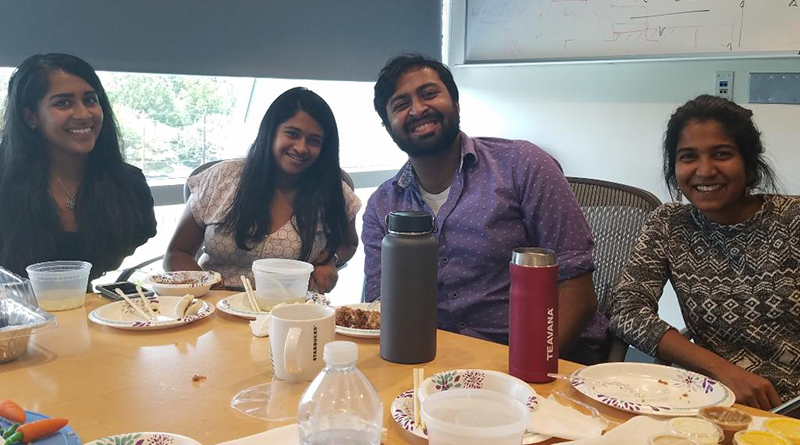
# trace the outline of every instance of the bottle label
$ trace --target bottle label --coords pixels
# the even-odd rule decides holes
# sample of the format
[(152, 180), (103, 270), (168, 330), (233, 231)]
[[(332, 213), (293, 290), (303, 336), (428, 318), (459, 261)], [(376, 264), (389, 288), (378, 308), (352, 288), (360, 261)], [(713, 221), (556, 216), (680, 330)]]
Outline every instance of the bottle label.
[(554, 308), (551, 307), (547, 309), (547, 337), (546, 335), (547, 342), (546, 353), (548, 362), (554, 358)]

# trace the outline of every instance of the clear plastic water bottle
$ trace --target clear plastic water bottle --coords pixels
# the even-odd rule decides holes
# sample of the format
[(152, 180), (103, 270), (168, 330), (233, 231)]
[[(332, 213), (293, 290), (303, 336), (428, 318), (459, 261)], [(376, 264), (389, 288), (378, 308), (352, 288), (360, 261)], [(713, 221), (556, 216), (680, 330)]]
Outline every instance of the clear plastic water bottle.
[(381, 440), (383, 416), (382, 403), (374, 387), (366, 377), (356, 366), (358, 355), (358, 347), (354, 342), (334, 341), (325, 345), (323, 357), (326, 365), (309, 386), (303, 395), (298, 407), (298, 426), (301, 445), (379, 445)]

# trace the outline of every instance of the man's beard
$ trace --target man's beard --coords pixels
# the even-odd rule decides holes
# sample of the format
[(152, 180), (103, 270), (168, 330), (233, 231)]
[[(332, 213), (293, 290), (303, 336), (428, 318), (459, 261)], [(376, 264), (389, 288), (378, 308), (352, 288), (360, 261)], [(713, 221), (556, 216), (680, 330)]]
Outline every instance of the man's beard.
[(451, 115), (452, 118), (448, 123), (440, 112), (433, 112), (435, 118), (441, 125), (441, 134), (437, 137), (426, 139), (421, 144), (412, 142), (408, 136), (408, 129), (421, 119), (418, 119), (405, 126), (403, 133), (398, 136), (395, 132), (390, 129), (389, 133), (393, 140), (401, 150), (408, 154), (409, 157), (415, 158), (435, 155), (444, 152), (448, 149), (460, 132), (460, 115), (456, 112)]

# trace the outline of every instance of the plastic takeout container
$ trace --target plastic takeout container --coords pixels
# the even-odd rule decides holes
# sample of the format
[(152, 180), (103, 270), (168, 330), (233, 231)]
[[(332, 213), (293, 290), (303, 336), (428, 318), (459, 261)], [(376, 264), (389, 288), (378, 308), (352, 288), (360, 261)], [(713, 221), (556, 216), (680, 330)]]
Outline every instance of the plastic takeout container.
[(305, 302), (309, 284), (310, 275), (314, 268), (312, 264), (296, 260), (271, 258), (255, 260), (252, 267), (255, 279), (255, 296), (259, 305), (262, 310), (268, 310), (281, 303), (300, 303)]
[(682, 417), (670, 419), (669, 424), (672, 434), (678, 436), (690, 439), (701, 445), (716, 445), (723, 439), (723, 431), (718, 425), (711, 421), (700, 418)]
[(17, 359), (27, 348), (30, 335), (46, 331), (56, 327), (57, 323), (53, 315), (39, 308), (30, 282), (0, 267), (0, 363), (8, 362)]
[(59, 260), (33, 264), (26, 268), (31, 284), (34, 290), (39, 307), (48, 311), (59, 311), (72, 309), (80, 307), (84, 304), (89, 275), (92, 265), (84, 261)]
[(793, 445), (791, 441), (783, 436), (766, 431), (750, 430), (736, 432), (733, 439), (733, 445)]
[(522, 441), (522, 437), (530, 420), (530, 415), (526, 406), (509, 396), (495, 391), (474, 389), (455, 389), (428, 395), (422, 404), (421, 413), (427, 427), (428, 441), (430, 445), (480, 445), (484, 444), (503, 445), (519, 445)]
[(800, 445), (800, 419), (786, 418), (773, 418), (764, 421), (762, 426), (764, 430), (780, 435), (792, 441), (793, 445)]
[(727, 445), (731, 445), (735, 433), (747, 429), (752, 420), (752, 416), (738, 409), (731, 407), (715, 406), (702, 407), (698, 412), (698, 417), (714, 422), (718, 426), (722, 429), (724, 435), (723, 444)]

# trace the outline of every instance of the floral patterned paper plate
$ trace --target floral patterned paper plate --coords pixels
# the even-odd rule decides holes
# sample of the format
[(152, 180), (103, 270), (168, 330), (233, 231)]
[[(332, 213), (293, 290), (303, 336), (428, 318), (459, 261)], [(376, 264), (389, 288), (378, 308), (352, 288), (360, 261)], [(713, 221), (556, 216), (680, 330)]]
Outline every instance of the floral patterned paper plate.
[[(154, 330), (171, 328), (184, 325), (211, 315), (214, 311), (214, 305), (202, 300), (203, 305), (198, 313), (190, 316), (184, 317), (176, 315), (176, 306), (183, 297), (169, 297), (159, 296), (157, 297), (150, 297), (150, 301), (159, 304), (158, 321), (148, 321), (144, 319), (125, 301), (119, 301), (107, 304), (92, 311), (89, 315), (89, 319), (98, 324), (126, 330)], [(141, 309), (145, 310), (141, 299), (137, 298), (131, 300)]]
[[(721, 383), (696, 373), (682, 369), (659, 365), (621, 362), (623, 363), (607, 363), (590, 366), (576, 371), (572, 376), (579, 377), (571, 381), (573, 387), (588, 397), (615, 408), (633, 413), (663, 416), (694, 416), (700, 408), (708, 406), (732, 406), (736, 398), (731, 390)], [(636, 393), (632, 394), (619, 384), (635, 389)], [(579, 378), (592, 379), (587, 381)]]
[(107, 437), (90, 442), (84, 445), (201, 445), (201, 443), (188, 437), (180, 435), (168, 433), (144, 432), (132, 433), (116, 435)]
[[(435, 374), (423, 381), (420, 388), (421, 398), (433, 393), (453, 389), (484, 389), (503, 393), (523, 402), (532, 413), (538, 404), (538, 395), (528, 384), (517, 378), (501, 372), (484, 370), (468, 369), (456, 369)], [(419, 437), (428, 439), (426, 433), (414, 423), (413, 410), (413, 389), (404, 392), (396, 397), (391, 406), (391, 415), (400, 427)], [(535, 444), (551, 438), (547, 436), (527, 431), (523, 437), (523, 444)]]

